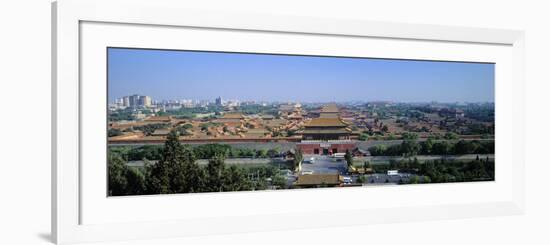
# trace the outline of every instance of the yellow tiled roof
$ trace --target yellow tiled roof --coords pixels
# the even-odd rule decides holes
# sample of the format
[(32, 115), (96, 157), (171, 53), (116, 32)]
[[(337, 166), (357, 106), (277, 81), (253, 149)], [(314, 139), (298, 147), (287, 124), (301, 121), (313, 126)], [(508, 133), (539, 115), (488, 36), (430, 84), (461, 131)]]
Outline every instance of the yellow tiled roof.
[(320, 127), (329, 126), (344, 127), (348, 125), (341, 120), (342, 119), (336, 118), (315, 118), (305, 125), (306, 129), (308, 127)]

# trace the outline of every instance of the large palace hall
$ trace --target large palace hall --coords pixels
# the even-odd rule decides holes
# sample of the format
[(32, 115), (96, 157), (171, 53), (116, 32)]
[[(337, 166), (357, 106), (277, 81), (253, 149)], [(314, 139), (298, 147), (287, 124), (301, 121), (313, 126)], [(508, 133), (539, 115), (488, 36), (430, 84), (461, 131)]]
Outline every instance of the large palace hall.
[(340, 116), (340, 111), (336, 104), (328, 104), (323, 106), (319, 114), (319, 117), (313, 119), (304, 125), (303, 138), (302, 142), (298, 143), (298, 147), (306, 154), (332, 154), (355, 149), (355, 144), (350, 140), (351, 132), (352, 132), (348, 125)]

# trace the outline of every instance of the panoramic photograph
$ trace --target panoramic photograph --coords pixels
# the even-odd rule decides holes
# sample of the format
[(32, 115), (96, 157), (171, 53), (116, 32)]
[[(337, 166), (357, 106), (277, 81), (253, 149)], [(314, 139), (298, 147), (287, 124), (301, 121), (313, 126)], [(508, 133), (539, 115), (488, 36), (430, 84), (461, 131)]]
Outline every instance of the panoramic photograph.
[(123, 48), (109, 47), (107, 51), (107, 148), (108, 196), (116, 196), (278, 190), (314, 188), (375, 188), (383, 186), (489, 181), (495, 181), (495, 102), (495, 64), (491, 63), (297, 55)]

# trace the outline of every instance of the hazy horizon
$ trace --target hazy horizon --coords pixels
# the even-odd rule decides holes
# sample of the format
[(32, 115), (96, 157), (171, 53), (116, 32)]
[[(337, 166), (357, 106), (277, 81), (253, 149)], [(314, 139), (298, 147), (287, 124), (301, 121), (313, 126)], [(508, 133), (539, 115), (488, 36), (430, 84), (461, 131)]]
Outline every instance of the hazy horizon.
[(383, 59), (284, 55), (162, 50), (108, 48), (108, 85), (109, 101), (132, 94), (149, 95), (156, 101), (189, 99), (211, 101), (220, 96), (225, 100), (277, 102), (326, 103), (331, 102), (342, 103), (358, 101), (366, 102), (385, 101), (399, 103), (494, 103), (494, 64), (438, 61), (401, 60)]

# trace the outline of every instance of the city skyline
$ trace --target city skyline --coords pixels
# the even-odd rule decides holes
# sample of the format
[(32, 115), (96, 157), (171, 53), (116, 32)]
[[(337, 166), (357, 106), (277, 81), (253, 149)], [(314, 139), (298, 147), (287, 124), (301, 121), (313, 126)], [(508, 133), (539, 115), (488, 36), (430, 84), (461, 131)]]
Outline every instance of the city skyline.
[(241, 100), (237, 98), (224, 98), (220, 96), (208, 99), (186, 98), (170, 98), (158, 100), (150, 96), (143, 94), (133, 93), (114, 99), (108, 103), (116, 103), (118, 99), (123, 101), (124, 97), (135, 96), (142, 96), (151, 97), (152, 101), (152, 104), (159, 103), (184, 102), (208, 102), (214, 104), (216, 103), (216, 99), (221, 98), (223, 102), (244, 102), (267, 103), (278, 103), (282, 104), (287, 103), (295, 103), (318, 104), (327, 104), (334, 103), (338, 104), (357, 103), (357, 102), (364, 103), (373, 103), (384, 102), (389, 103), (422, 104), (436, 103), (445, 104), (492, 104), (495, 102), (493, 101), (465, 102), (459, 101), (439, 102), (441, 101), (412, 101), (404, 102), (400, 101), (384, 100), (356, 100), (344, 101), (344, 100), (336, 102), (334, 101), (316, 101), (312, 102), (308, 101), (290, 100), (285, 101), (265, 100)]
[(246, 101), (318, 103), (323, 102), (380, 101), (403, 102), (439, 102), (443, 103), (466, 102), (494, 102), (494, 64), (454, 62), (331, 57), (211, 52), (108, 48), (108, 89), (110, 102), (128, 95), (138, 94), (151, 96), (155, 101), (188, 99), (213, 101), (217, 97), (233, 100)]

